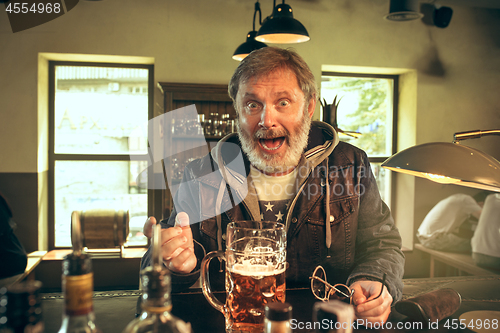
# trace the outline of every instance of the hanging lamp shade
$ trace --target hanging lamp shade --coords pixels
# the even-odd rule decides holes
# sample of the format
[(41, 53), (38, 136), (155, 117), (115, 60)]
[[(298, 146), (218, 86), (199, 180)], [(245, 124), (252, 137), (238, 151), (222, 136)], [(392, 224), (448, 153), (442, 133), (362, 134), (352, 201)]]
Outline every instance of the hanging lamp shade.
[(438, 142), (436, 143), (430, 143), (414, 146), (399, 152), (383, 162), (382, 167), (386, 168), (393, 171), (412, 175), (428, 179), (443, 184), (453, 184), (485, 190), (500, 192), (500, 162), (489, 155), (479, 150), (455, 143)]
[(283, 2), (283, 3), (274, 7), (272, 15), (264, 20), (263, 24), (259, 30), (255, 39), (261, 42), (281, 44), (292, 43), (299, 43), (309, 41), (310, 39), (309, 35), (305, 27), (297, 20), (293, 18), (293, 12), (291, 7)]
[(419, 12), (419, 4), (418, 0), (390, 0), (390, 6), (389, 13), (384, 18), (388, 20), (395, 21), (406, 21), (418, 19), (423, 17), (423, 14)]
[(238, 46), (233, 55), (232, 58), (239, 61), (243, 60), (249, 53), (253, 51), (267, 46), (266, 44), (255, 40), (255, 37), (257, 33), (257, 31), (253, 30), (255, 31), (250, 31), (247, 35), (247, 37), (246, 42), (242, 43), (240, 46)]

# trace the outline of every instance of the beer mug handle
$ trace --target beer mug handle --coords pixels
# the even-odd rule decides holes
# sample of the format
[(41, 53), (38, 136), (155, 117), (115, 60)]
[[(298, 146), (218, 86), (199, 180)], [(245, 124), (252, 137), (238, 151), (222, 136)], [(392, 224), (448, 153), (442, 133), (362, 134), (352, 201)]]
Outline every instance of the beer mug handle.
[(220, 257), (225, 261), (224, 251), (212, 251), (206, 255), (202, 261), (201, 266), (201, 279), (202, 291), (205, 297), (210, 304), (217, 310), (224, 314), (226, 313), (224, 309), (225, 305), (216, 298), (213, 294), (210, 286), (208, 272), (209, 264), (212, 259), (216, 257)]

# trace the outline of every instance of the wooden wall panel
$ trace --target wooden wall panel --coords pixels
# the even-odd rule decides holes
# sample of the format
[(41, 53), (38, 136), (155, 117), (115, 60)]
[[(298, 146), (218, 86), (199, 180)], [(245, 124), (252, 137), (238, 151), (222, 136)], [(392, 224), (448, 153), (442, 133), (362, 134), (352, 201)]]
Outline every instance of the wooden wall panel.
[[(206, 121), (212, 114), (217, 113), (220, 120), (222, 115), (229, 114), (230, 119), (234, 119), (236, 115), (232, 102), (228, 94), (226, 85), (189, 84), (181, 83), (171, 83), (162, 82), (158, 83), (164, 93), (164, 110), (167, 112), (190, 105), (195, 104), (198, 114), (203, 114)], [(201, 157), (222, 137), (205, 135), (208, 145), (207, 149), (203, 149), (199, 147), (195, 147), (195, 141), (185, 136), (178, 136), (170, 131), (166, 135), (168, 141), (177, 146), (182, 152), (171, 158), (165, 160), (165, 167), (168, 175), (174, 175), (175, 157), (180, 167), (182, 172), (188, 160)], [(162, 210), (164, 218), (168, 217), (173, 207), (173, 197), (175, 190), (166, 189), (163, 194), (163, 205)], [(175, 177), (173, 183), (177, 184), (181, 181)]]

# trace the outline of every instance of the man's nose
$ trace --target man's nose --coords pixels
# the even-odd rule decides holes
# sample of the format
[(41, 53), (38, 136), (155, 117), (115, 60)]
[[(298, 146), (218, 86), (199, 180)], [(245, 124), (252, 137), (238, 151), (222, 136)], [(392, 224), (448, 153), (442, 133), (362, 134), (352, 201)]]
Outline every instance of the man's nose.
[(267, 128), (275, 127), (276, 125), (276, 121), (277, 113), (276, 109), (272, 106), (265, 106), (261, 114), (261, 118), (259, 124), (260, 127)]

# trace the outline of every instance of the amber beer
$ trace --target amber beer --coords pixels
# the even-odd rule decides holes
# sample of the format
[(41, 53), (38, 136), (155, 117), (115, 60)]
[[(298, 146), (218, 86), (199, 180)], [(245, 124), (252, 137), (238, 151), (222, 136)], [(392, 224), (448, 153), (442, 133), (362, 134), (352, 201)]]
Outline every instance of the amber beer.
[(250, 269), (245, 270), (242, 265), (235, 265), (232, 270), (228, 270), (226, 274), (227, 314), (226, 327), (230, 330), (248, 332), (262, 332), (264, 319), (264, 305), (273, 302), (285, 302), (285, 292), (286, 288), (285, 275), (285, 269), (277, 271), (269, 271), (265, 265), (249, 266)]
[[(236, 221), (228, 224), (226, 231), (226, 251), (213, 251), (207, 254), (201, 263), (201, 283), (203, 293), (209, 303), (216, 309), (224, 314), (226, 333), (261, 333), (264, 329), (264, 305), (271, 302), (285, 302), (286, 284), (285, 280), (286, 262), (286, 233), (284, 225), (280, 223), (263, 221)], [(225, 261), (226, 302), (222, 303), (213, 294), (210, 287), (208, 275), (209, 262), (215, 257)]]

